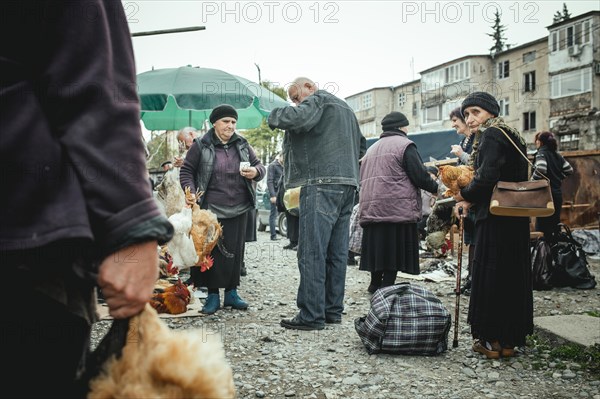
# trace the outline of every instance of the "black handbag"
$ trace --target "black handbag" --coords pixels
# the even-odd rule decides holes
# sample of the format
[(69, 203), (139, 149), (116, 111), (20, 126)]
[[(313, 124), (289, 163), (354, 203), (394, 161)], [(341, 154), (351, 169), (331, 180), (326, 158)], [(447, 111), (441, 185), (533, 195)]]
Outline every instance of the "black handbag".
[(552, 281), (553, 263), (550, 245), (542, 238), (538, 238), (533, 246), (531, 260), (532, 258), (532, 286), (534, 290), (549, 290), (553, 288)]
[(593, 289), (596, 285), (595, 277), (590, 272), (586, 256), (581, 244), (572, 237), (570, 230), (567, 225), (559, 224), (560, 232), (556, 237), (556, 241), (552, 244), (551, 249), (554, 265), (551, 281), (553, 286), (561, 287), (568, 286), (578, 289)]

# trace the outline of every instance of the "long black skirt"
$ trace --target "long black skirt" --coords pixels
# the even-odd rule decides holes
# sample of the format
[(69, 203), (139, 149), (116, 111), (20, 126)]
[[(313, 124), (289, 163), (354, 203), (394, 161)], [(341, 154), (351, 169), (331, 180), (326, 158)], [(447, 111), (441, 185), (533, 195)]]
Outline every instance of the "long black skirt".
[(223, 288), (236, 288), (240, 283), (240, 276), (241, 268), (244, 257), (246, 234), (246, 226), (248, 218), (248, 213), (246, 212), (236, 217), (224, 219), (218, 219), (223, 228), (223, 245), (229, 253), (234, 256), (228, 258), (216, 245), (211, 254), (214, 260), (213, 266), (208, 271), (194, 273), (194, 285), (206, 287), (210, 289)]
[(399, 271), (411, 274), (420, 274), (419, 259), (419, 241), (417, 223), (373, 223), (363, 227), (362, 245), (362, 249), (359, 269), (367, 271)]
[(524, 345), (526, 336), (533, 332), (533, 300), (529, 245), (529, 218), (489, 216), (476, 224), (476, 243), (472, 274), (472, 286), (468, 317), (473, 337), (490, 341), (498, 340), (503, 344), (518, 346)]

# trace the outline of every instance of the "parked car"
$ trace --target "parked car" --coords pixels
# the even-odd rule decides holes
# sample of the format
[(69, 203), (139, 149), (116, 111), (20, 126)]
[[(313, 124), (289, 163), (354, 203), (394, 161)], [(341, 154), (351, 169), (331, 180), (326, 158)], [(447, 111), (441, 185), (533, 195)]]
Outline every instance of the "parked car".
[[(258, 209), (257, 216), (257, 227), (258, 231), (265, 231), (269, 225), (270, 207), (270, 197), (267, 185), (267, 175), (257, 184), (256, 193), (256, 208)], [(278, 212), (276, 220), (276, 228), (278, 233), (287, 237), (287, 220), (284, 212)]]

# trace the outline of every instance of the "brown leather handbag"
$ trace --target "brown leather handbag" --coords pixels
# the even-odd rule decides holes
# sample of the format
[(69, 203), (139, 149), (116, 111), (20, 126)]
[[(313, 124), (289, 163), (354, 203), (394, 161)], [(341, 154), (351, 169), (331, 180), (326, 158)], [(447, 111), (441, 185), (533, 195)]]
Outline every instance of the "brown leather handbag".
[[(499, 181), (494, 188), (492, 194), (489, 209), (491, 214), (500, 216), (523, 217), (544, 217), (551, 216), (555, 211), (553, 200), (550, 188), (549, 179), (538, 171), (538, 172), (545, 180), (535, 180), (516, 182), (511, 182)], [(535, 166), (529, 160), (520, 150), (509, 136), (503, 129), (499, 128), (517, 150), (535, 170)]]

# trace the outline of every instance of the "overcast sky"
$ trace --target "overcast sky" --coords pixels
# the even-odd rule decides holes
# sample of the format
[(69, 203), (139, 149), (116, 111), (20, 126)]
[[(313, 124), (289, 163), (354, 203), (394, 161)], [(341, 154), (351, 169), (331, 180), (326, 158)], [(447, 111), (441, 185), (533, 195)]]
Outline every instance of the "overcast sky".
[[(502, 23), (507, 29), (505, 35), (509, 44), (518, 45), (546, 36), (553, 14), (562, 9), (563, 1), (318, 1), (199, 1), (136, 0), (123, 2), (131, 32), (137, 32), (205, 25), (205, 31), (133, 38), (138, 73), (160, 68), (169, 68), (189, 65), (220, 69), (258, 82), (257, 63), (260, 67), (262, 79), (272, 81), (284, 86), (297, 76), (306, 76), (316, 81), (319, 85), (343, 98), (374, 87), (394, 86), (419, 78), (419, 72), (450, 60), (471, 54), (488, 54), (493, 40), (485, 33), (491, 33), (495, 9), (500, 10)], [(573, 16), (600, 9), (596, 0), (568, 1), (568, 10)]]

